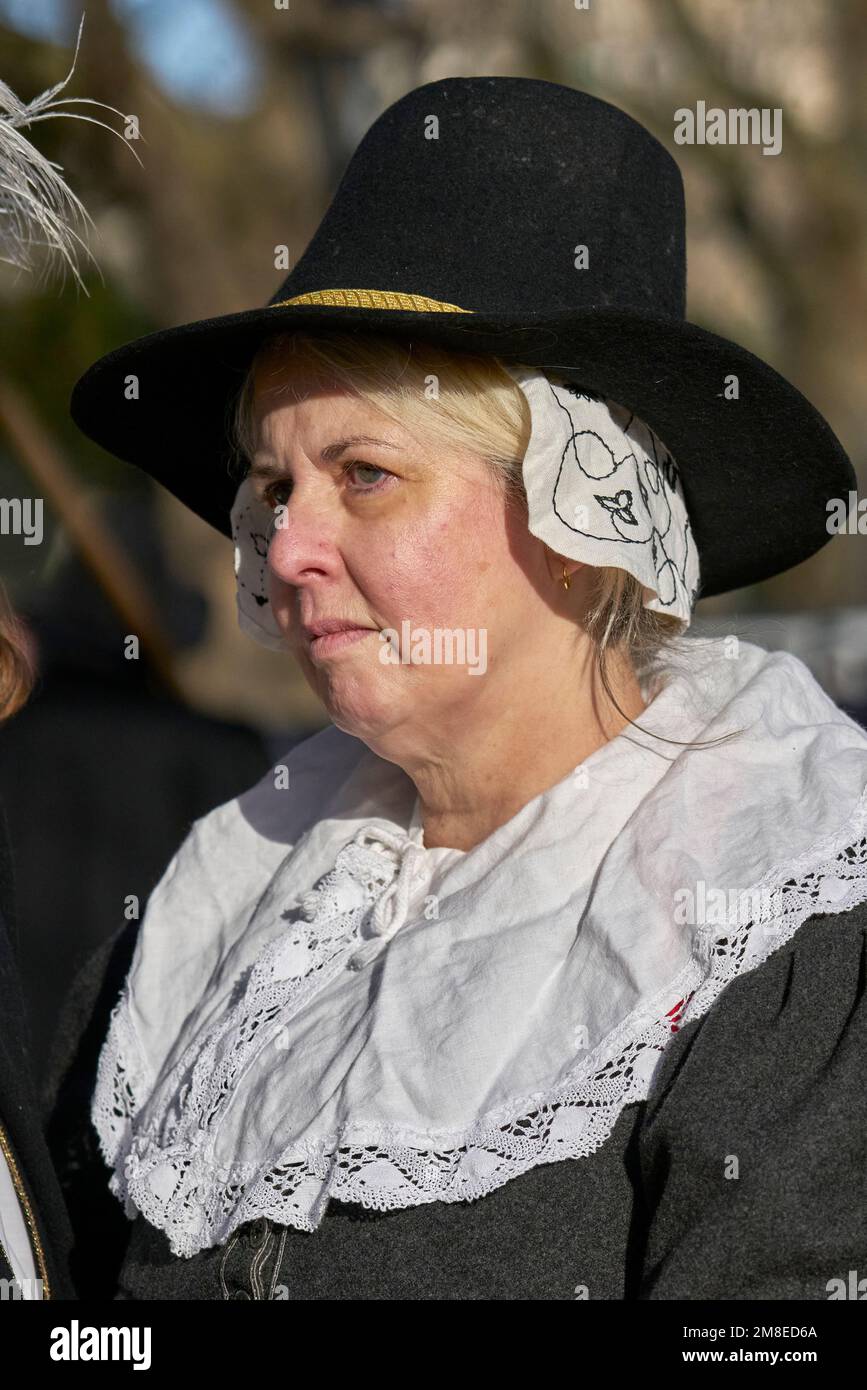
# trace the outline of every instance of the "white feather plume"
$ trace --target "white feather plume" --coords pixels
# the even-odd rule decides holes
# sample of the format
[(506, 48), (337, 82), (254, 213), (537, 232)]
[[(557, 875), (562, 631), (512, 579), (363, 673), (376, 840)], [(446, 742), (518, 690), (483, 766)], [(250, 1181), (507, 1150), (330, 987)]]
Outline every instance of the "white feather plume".
[(124, 114), (108, 104), (85, 98), (56, 98), (74, 74), (84, 20), (82, 13), (72, 64), (66, 77), (28, 103), (22, 102), (5, 82), (0, 79), (0, 261), (32, 273), (37, 263), (33, 248), (44, 248), (39, 257), (41, 276), (50, 276), (58, 267), (64, 279), (68, 266), (80, 287), (86, 290), (79, 269), (79, 252), (83, 252), (96, 266), (96, 260), (75, 228), (75, 223), (95, 225), (78, 197), (68, 187), (62, 175), (62, 166), (46, 158), (21, 132), (38, 122), (59, 117), (85, 120), (103, 127), (122, 140), (138, 160), (138, 154), (119, 132), (100, 120), (63, 109), (67, 104), (86, 103), (102, 107), (124, 118)]

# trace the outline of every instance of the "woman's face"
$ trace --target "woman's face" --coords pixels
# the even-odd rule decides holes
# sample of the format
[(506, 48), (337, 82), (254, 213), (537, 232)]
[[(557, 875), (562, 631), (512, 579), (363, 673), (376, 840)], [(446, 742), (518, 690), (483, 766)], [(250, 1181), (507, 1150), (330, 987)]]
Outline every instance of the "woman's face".
[[(420, 439), (338, 384), (318, 385), (292, 364), (293, 391), (277, 397), (258, 381), (254, 407), (259, 442), (250, 470), (256, 492), (277, 510), (268, 555), (270, 602), (276, 620), (333, 722), (387, 756), (431, 726), (444, 735), (474, 714), (487, 712), (493, 722), (516, 663), (533, 657), (532, 634), (553, 586), (541, 545), (508, 506), (488, 465), (480, 457)], [(357, 625), (354, 633), (316, 638), (309, 629), (329, 619)]]

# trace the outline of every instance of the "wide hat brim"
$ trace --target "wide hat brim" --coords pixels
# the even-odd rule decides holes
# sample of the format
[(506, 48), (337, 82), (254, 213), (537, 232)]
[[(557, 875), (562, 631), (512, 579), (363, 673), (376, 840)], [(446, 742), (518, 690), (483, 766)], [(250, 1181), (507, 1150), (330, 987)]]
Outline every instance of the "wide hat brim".
[[(686, 320), (604, 310), (493, 317), (467, 313), (300, 304), (274, 305), (176, 326), (127, 343), (96, 361), (75, 384), (70, 404), (72, 419), (87, 436), (117, 457), (146, 471), (210, 524), (231, 537), (230, 513), (240, 479), (230, 428), (234, 402), (257, 347), (272, 333), (296, 329), (384, 334), (402, 341), (426, 341), (460, 352), (485, 355), (564, 375), (634, 411), (663, 441), (678, 465), (701, 568), (700, 597), (708, 597), (765, 579), (806, 560), (830, 540), (827, 503), (857, 487), (853, 465), (825, 419), (793, 385), (753, 353)], [(130, 375), (140, 382), (137, 399), (125, 390)], [(728, 399), (724, 383), (737, 379), (737, 394)]]

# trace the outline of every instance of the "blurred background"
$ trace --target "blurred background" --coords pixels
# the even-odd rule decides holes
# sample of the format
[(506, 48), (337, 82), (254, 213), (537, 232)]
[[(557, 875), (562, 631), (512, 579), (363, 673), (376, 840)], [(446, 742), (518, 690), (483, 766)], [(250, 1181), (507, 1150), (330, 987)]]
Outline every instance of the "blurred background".
[[(360, 138), (383, 109), (414, 86), (449, 75), (526, 75), (573, 85), (616, 103), (649, 127), (676, 157), (684, 173), (688, 213), (688, 318), (766, 357), (825, 413), (865, 482), (867, 386), (867, 5), (853, 0), (591, 0), (587, 9), (565, 0), (196, 0), (0, 0), (0, 77), (25, 102), (67, 76), (83, 12), (86, 16), (74, 73), (62, 96), (105, 101), (119, 114), (72, 104), (123, 131), (131, 114), (141, 130), (135, 142), (78, 119), (45, 120), (25, 133), (64, 173), (94, 222), (84, 235), (97, 264), (82, 261), (81, 281), (0, 263), (0, 498), (45, 497), (42, 544), (0, 534), (3, 581), (28, 631), (40, 674), (32, 701), (0, 731), (0, 791), (13, 851), (22, 964), (41, 1066), (59, 1002), (77, 963), (120, 925), (127, 895), (145, 899), (194, 819), (251, 784), (293, 743), (322, 725), (322, 713), (294, 666), (243, 637), (236, 626), (231, 545), (142, 475), (108, 457), (79, 434), (66, 414), (71, 386), (94, 358), (156, 328), (264, 304), (286, 273), (274, 269), (274, 247), (286, 243), (293, 263), (306, 247)], [(766, 583), (699, 604), (695, 632), (731, 633), (801, 655), (832, 696), (859, 720), (867, 720), (867, 574), (864, 537), (842, 535), (810, 561)], [(700, 101), (710, 106), (783, 108), (783, 152), (768, 158), (758, 146), (675, 146), (674, 110)], [(130, 630), (143, 635), (141, 660), (125, 660), (122, 639)]]

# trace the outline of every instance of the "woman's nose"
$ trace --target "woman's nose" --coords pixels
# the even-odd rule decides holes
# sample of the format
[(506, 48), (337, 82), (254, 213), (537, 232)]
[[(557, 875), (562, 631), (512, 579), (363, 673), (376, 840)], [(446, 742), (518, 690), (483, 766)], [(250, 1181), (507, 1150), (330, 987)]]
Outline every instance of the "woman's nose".
[(274, 576), (286, 584), (299, 585), (312, 575), (333, 572), (340, 561), (336, 543), (336, 523), (325, 505), (312, 499), (302, 500), (294, 493), (289, 502), (277, 511), (268, 550), (268, 566)]

